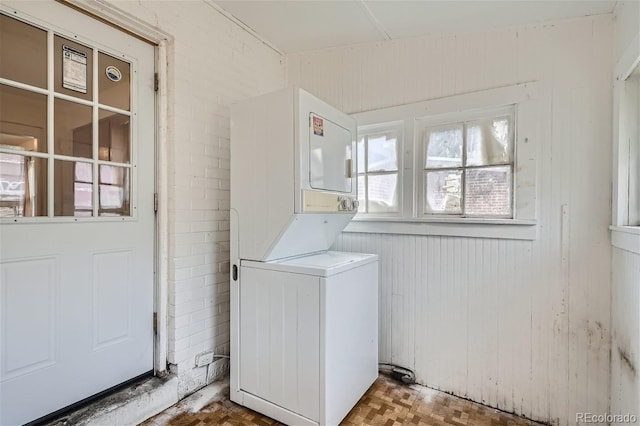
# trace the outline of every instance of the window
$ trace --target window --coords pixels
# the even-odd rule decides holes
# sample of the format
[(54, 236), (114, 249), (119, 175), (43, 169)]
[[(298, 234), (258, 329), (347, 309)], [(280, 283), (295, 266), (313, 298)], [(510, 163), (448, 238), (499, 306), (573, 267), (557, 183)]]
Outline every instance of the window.
[(447, 215), (508, 218), (512, 217), (514, 125), (513, 107), (500, 110), (483, 112), (480, 118), (473, 115), (465, 114), (472, 119), (434, 125), (426, 124), (424, 128), (423, 147), (424, 157), (422, 178), (423, 198), (422, 215)]
[(346, 228), (346, 232), (362, 232), (485, 237), (533, 240), (538, 236), (536, 226), (538, 179), (537, 164), (540, 146), (539, 140), (543, 103), (537, 98), (538, 83), (531, 82), (355, 114), (358, 125), (358, 187), (360, 206), (354, 221)]
[[(26, 48), (0, 54), (0, 217), (6, 222), (17, 222), (23, 218), (92, 218), (109, 216), (132, 217), (135, 209), (131, 201), (136, 168), (132, 152), (132, 124), (136, 115), (131, 95), (133, 64), (97, 49), (0, 13), (0, 39)], [(94, 70), (95, 63), (102, 72)]]
[(358, 212), (363, 213), (390, 214), (396, 214), (400, 211), (399, 196), (399, 188), (400, 180), (398, 155), (402, 132), (399, 124), (382, 124), (358, 129), (359, 137), (357, 147), (358, 192), (359, 204)]

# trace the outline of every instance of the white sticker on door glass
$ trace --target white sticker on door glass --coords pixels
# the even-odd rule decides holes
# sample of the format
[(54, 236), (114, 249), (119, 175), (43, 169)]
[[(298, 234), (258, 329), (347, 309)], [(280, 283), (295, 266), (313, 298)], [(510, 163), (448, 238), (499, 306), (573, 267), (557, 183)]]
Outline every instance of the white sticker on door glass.
[(111, 81), (118, 82), (122, 79), (122, 74), (121, 72), (117, 67), (113, 66), (108, 66), (105, 70), (105, 72), (107, 76)]
[(87, 53), (78, 50), (66, 45), (63, 45), (63, 87), (72, 90), (83, 93), (87, 93)]

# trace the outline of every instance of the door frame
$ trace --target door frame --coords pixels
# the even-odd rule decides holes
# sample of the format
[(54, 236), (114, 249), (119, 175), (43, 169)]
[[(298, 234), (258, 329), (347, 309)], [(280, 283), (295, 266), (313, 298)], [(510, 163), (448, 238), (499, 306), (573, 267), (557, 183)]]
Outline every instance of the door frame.
[(169, 90), (168, 77), (169, 71), (168, 58), (173, 54), (174, 36), (155, 27), (103, 0), (55, 0), (58, 2), (96, 19), (155, 46), (155, 67), (157, 75), (155, 139), (155, 191), (158, 201), (155, 221), (154, 274), (154, 311), (156, 315), (156, 332), (154, 336), (154, 373), (158, 376), (168, 375), (168, 294), (169, 290), (168, 279), (169, 273), (168, 252), (169, 218), (168, 193), (168, 174), (161, 171), (168, 169), (168, 151), (173, 131), (169, 124), (169, 106), (174, 94)]

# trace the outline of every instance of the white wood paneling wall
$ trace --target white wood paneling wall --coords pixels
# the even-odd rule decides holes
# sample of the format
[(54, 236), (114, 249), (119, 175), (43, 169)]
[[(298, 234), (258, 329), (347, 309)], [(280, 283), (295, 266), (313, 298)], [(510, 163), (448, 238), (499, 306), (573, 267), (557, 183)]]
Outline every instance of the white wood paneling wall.
[(611, 292), (609, 232), (611, 186), (612, 18), (608, 15), (548, 24), (457, 36), (436, 36), (299, 53), (288, 57), (288, 84), (301, 86), (346, 112), (352, 113), (531, 81), (540, 81), (542, 104), (538, 190), (539, 196), (538, 239), (534, 241), (355, 233), (342, 234), (335, 249), (380, 254), (380, 359), (415, 369), (419, 383), (556, 425), (576, 424), (576, 412), (604, 413), (609, 409), (610, 313)]
[(640, 380), (638, 376), (638, 370), (640, 366), (640, 316), (640, 254), (635, 253), (614, 247), (612, 254), (613, 282), (612, 317), (611, 380), (611, 414), (634, 414), (640, 417)]

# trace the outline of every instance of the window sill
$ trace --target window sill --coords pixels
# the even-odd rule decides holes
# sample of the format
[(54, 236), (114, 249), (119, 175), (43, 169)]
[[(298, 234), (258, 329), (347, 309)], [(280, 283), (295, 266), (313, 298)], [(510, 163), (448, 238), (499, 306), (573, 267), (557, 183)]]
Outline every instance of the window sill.
[(611, 238), (612, 245), (618, 248), (638, 254), (640, 254), (640, 226), (611, 226), (608, 228), (612, 231)]
[(417, 235), (451, 236), (477, 238), (511, 239), (520, 240), (537, 240), (537, 231), (536, 220), (501, 219), (463, 218), (442, 218), (414, 219), (408, 220), (396, 218), (356, 218), (345, 228), (344, 232), (357, 233), (371, 233)]

